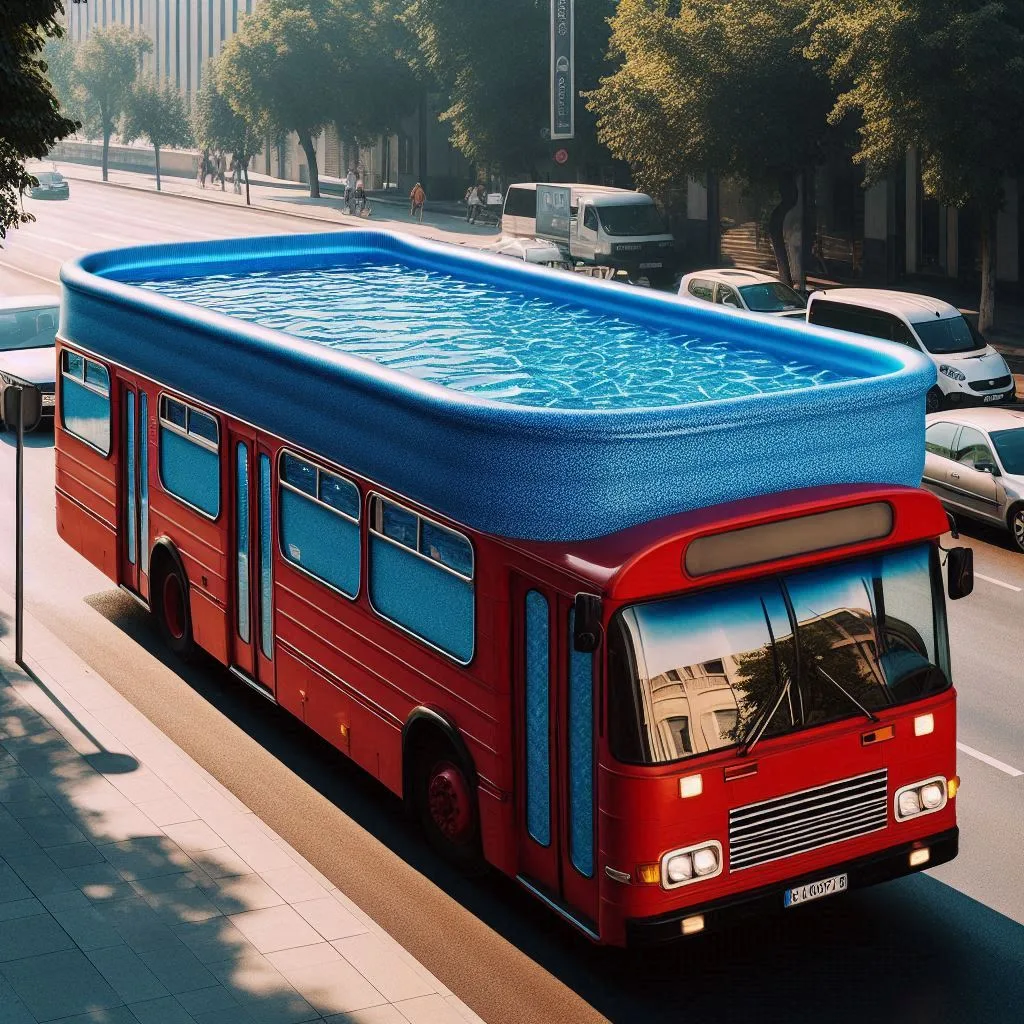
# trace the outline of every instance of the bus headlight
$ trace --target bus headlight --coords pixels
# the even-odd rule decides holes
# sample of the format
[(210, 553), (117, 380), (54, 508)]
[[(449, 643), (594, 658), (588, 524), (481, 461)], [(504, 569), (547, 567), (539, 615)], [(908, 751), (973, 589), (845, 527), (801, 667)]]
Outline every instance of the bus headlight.
[(664, 855), (661, 862), (661, 880), (663, 889), (672, 889), (704, 879), (713, 877), (721, 873), (723, 860), (721, 844), (717, 841), (707, 841), (684, 848), (672, 851)]
[(903, 821), (941, 810), (947, 804), (947, 791), (945, 778), (940, 776), (902, 787), (896, 793), (894, 803), (896, 821)]

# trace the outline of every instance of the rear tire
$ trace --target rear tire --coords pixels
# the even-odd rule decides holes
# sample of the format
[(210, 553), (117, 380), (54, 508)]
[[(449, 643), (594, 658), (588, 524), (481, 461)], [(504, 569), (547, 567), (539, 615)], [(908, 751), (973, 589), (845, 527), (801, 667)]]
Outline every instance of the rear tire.
[(185, 660), (191, 659), (195, 652), (188, 596), (189, 592), (187, 580), (169, 556), (165, 555), (158, 561), (158, 569), (151, 578), (151, 607), (164, 642), (173, 653)]
[(942, 410), (944, 406), (944, 394), (938, 386), (933, 386), (926, 395), (926, 413), (934, 413)]
[(1019, 503), (1010, 509), (1007, 520), (1011, 538), (1015, 548), (1020, 552), (1024, 554), (1024, 503)]
[(459, 755), (448, 742), (435, 733), (423, 738), (413, 750), (412, 780), (414, 809), (427, 840), (437, 853), (465, 873), (477, 874), (484, 866), (480, 842), (479, 819), (475, 789), (470, 779), (470, 773)]

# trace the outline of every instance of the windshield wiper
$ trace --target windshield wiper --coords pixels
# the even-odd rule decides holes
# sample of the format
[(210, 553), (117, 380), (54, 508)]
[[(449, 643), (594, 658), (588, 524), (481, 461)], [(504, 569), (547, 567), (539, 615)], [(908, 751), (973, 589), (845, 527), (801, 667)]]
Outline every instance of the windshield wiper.
[(767, 728), (785, 697), (789, 694), (792, 682), (791, 678), (787, 680), (781, 688), (778, 697), (768, 712), (763, 714), (754, 724), (739, 751), (740, 756), (744, 757), (748, 756)]
[(847, 690), (816, 663), (812, 663), (812, 667), (829, 682), (831, 683), (873, 723), (881, 721), (876, 715), (862, 704)]

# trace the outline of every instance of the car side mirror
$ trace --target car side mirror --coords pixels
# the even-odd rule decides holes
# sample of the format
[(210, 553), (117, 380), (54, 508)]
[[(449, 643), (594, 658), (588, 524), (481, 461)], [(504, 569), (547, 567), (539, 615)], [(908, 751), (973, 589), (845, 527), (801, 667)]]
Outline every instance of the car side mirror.
[(958, 600), (971, 594), (974, 586), (974, 568), (973, 549), (966, 547), (953, 547), (947, 553), (947, 592), (950, 600)]
[(597, 650), (600, 644), (602, 629), (601, 625), (602, 611), (602, 603), (600, 597), (586, 593), (580, 593), (575, 596), (573, 622), (573, 649), (582, 653), (591, 653)]
[(3, 402), (2, 419), (11, 429), (17, 426), (19, 411), (18, 407), (20, 399), (22, 420), (25, 429), (30, 429), (36, 426), (41, 417), (41, 394), (37, 388), (30, 386), (22, 388), (17, 386), (8, 386), (3, 391)]
[(994, 477), (1001, 475), (998, 468), (992, 461), (984, 461), (976, 462), (974, 468), (978, 471), (988, 473)]

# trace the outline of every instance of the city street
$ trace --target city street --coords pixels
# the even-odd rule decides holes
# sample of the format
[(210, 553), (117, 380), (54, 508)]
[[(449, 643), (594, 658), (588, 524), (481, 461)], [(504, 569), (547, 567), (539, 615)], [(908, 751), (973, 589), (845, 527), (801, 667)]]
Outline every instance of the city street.
[[(750, 924), (746, 929), (643, 954), (592, 948), (505, 878), (463, 879), (436, 858), (406, 820), (399, 802), (294, 720), (247, 690), (213, 663), (185, 666), (166, 653), (144, 610), (57, 538), (54, 517), (52, 434), (31, 434), (26, 454), (27, 602), (31, 612), (372, 917), (487, 1022), (864, 1020), (1016, 1022), (1024, 1001), (1024, 698), (1024, 557), (997, 531), (961, 521), (962, 541), (974, 547), (977, 579), (974, 595), (949, 607), (954, 679), (959, 693), (960, 857), (930, 872)], [(0, 294), (57, 293), (61, 261), (95, 250), (130, 244), (321, 230), (309, 219), (73, 179), (69, 202), (25, 202), (38, 221), (11, 232), (0, 254)], [(395, 227), (462, 244), (478, 244), (493, 232), (469, 229), (451, 214), (428, 213), (424, 224), (409, 224), (402, 207), (377, 203), (372, 226)], [(14, 451), (10, 433), (0, 436), (0, 588), (13, 593)]]

